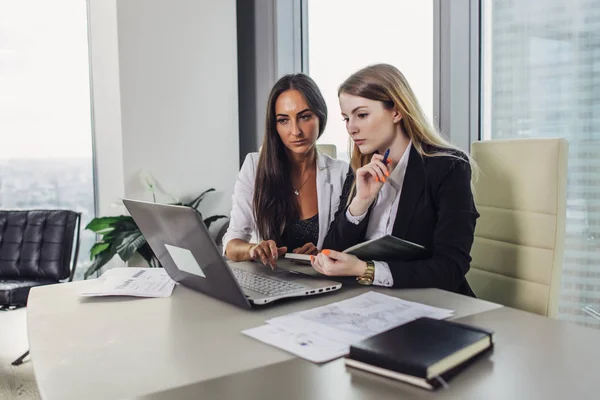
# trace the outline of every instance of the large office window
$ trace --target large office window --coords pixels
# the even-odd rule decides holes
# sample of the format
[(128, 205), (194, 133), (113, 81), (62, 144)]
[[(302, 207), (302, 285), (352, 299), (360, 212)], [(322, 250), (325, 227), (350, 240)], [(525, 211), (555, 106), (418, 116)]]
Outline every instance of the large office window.
[[(0, 209), (47, 209), (64, 208), (82, 212), (82, 226), (86, 225), (94, 215), (94, 196), (88, 53), (86, 0), (0, 0)], [(77, 277), (81, 277), (89, 260), (89, 250), (95, 239), (92, 233), (83, 230)]]
[(482, 131), (483, 139), (542, 137), (566, 137), (570, 145), (567, 196), (567, 218), (565, 250), (559, 308), (559, 318), (592, 325), (599, 323), (583, 312), (582, 307), (588, 305), (600, 311), (600, 163), (599, 159), (600, 151), (600, 0), (482, 0)]
[(425, 112), (431, 120), (433, 112), (433, 1), (395, 0), (373, 0), (366, 3), (360, 0), (329, 0), (323, 1), (313, 0), (308, 2), (308, 47), (309, 73), (319, 86), (325, 98), (330, 115), (326, 130), (319, 142), (337, 145), (338, 158), (348, 160), (348, 150), (349, 138), (341, 116), (337, 95), (337, 89), (342, 82), (355, 71), (368, 65), (382, 62), (394, 65), (403, 72), (417, 96)]

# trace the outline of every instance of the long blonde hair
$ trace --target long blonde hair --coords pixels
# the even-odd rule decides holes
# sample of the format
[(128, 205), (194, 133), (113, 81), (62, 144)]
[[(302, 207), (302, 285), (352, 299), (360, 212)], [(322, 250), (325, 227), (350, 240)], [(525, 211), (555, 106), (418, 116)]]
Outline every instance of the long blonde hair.
[[(423, 157), (449, 156), (461, 159), (466, 159), (471, 165), (473, 176), (478, 171), (472, 159), (465, 154), (464, 158), (457, 155), (462, 153), (442, 136), (436, 128), (430, 123), (419, 104), (415, 95), (403, 74), (394, 66), (387, 64), (376, 64), (364, 68), (354, 73), (341, 84), (338, 90), (338, 96), (343, 93), (382, 102), (387, 109), (396, 109), (402, 117), (400, 124), (402, 129), (411, 141), (415, 149)], [(362, 154), (357, 146), (350, 139), (351, 153), (351, 166), (354, 171), (370, 162), (372, 154)], [(355, 185), (353, 185), (349, 201), (353, 196), (355, 189)], [(434, 151), (427, 150), (434, 147)]]

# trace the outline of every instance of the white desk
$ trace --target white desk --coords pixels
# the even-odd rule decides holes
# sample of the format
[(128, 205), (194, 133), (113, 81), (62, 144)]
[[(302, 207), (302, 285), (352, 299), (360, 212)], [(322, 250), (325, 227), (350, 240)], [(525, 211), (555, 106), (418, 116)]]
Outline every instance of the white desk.
[(263, 324), (269, 318), (342, 300), (372, 289), (408, 300), (456, 310), (455, 319), (498, 308), (495, 304), (435, 289), (413, 290), (380, 289), (361, 287), (345, 288), (338, 292), (315, 297), (277, 303), (258, 310), (246, 311), (203, 295), (181, 286), (176, 287), (171, 298), (151, 299), (106, 298), (85, 299), (78, 297), (78, 292), (93, 282), (78, 282), (32, 288), (28, 302), (28, 327), (31, 356), (40, 393), (44, 400), (95, 399), (106, 400), (144, 395), (253, 370), (296, 359), (293, 355), (245, 336), (240, 331)]
[(321, 366), (299, 359), (295, 359), (273, 365), (136, 398), (138, 400), (178, 400), (225, 399), (263, 400), (267, 399), (306, 400), (322, 399), (333, 400), (378, 400), (423, 399), (441, 400), (450, 399), (501, 400), (579, 400), (600, 398), (598, 383), (598, 367), (600, 359), (599, 331), (504, 307), (462, 318), (461, 322), (491, 329), (496, 333), (495, 348), (492, 354), (485, 354), (449, 382), (449, 388), (431, 392), (400, 382), (346, 367), (341, 359)]

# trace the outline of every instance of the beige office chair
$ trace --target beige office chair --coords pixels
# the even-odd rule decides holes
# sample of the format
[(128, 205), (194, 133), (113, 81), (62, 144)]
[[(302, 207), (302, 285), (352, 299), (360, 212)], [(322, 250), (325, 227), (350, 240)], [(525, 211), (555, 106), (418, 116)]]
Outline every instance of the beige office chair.
[[(320, 152), (329, 156), (333, 158), (337, 158), (337, 149), (335, 145), (333, 144), (316, 144), (317, 148)], [(262, 145), (259, 149), (259, 153), (262, 149)]]
[(475, 201), (481, 217), (477, 221), (474, 244), (471, 253), (473, 260), (467, 278), (475, 293), (480, 298), (523, 310), (555, 318), (558, 311), (558, 299), (562, 266), (565, 230), (568, 143), (566, 139), (516, 139), (477, 142), (472, 144), (472, 155), (480, 170), (480, 176), (475, 185)]
[(329, 156), (332, 158), (336, 159), (337, 157), (337, 149), (335, 145), (333, 144), (317, 144), (317, 148), (320, 152)]

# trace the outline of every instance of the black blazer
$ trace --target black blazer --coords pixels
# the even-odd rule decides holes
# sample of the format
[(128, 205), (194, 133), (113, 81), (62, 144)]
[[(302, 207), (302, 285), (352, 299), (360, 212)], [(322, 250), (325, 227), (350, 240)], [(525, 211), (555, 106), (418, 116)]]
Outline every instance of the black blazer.
[[(454, 156), (422, 157), (412, 145), (392, 234), (397, 237), (425, 246), (431, 253), (428, 258), (416, 260), (388, 262), (394, 281), (394, 288), (422, 288), (433, 287), (473, 296), (474, 294), (467, 282), (465, 276), (469, 269), (471, 259), (470, 252), (473, 241), (476, 220), (479, 216), (474, 203), (470, 184), (471, 178), (471, 168), (465, 155), (460, 152), (453, 152)], [(358, 226), (348, 221), (345, 215), (350, 191), (355, 177), (351, 168), (347, 175), (340, 200), (340, 205), (324, 242), (323, 248), (341, 251), (347, 248), (364, 241), (372, 207)], [(425, 148), (428, 153), (437, 150), (433, 148)]]

